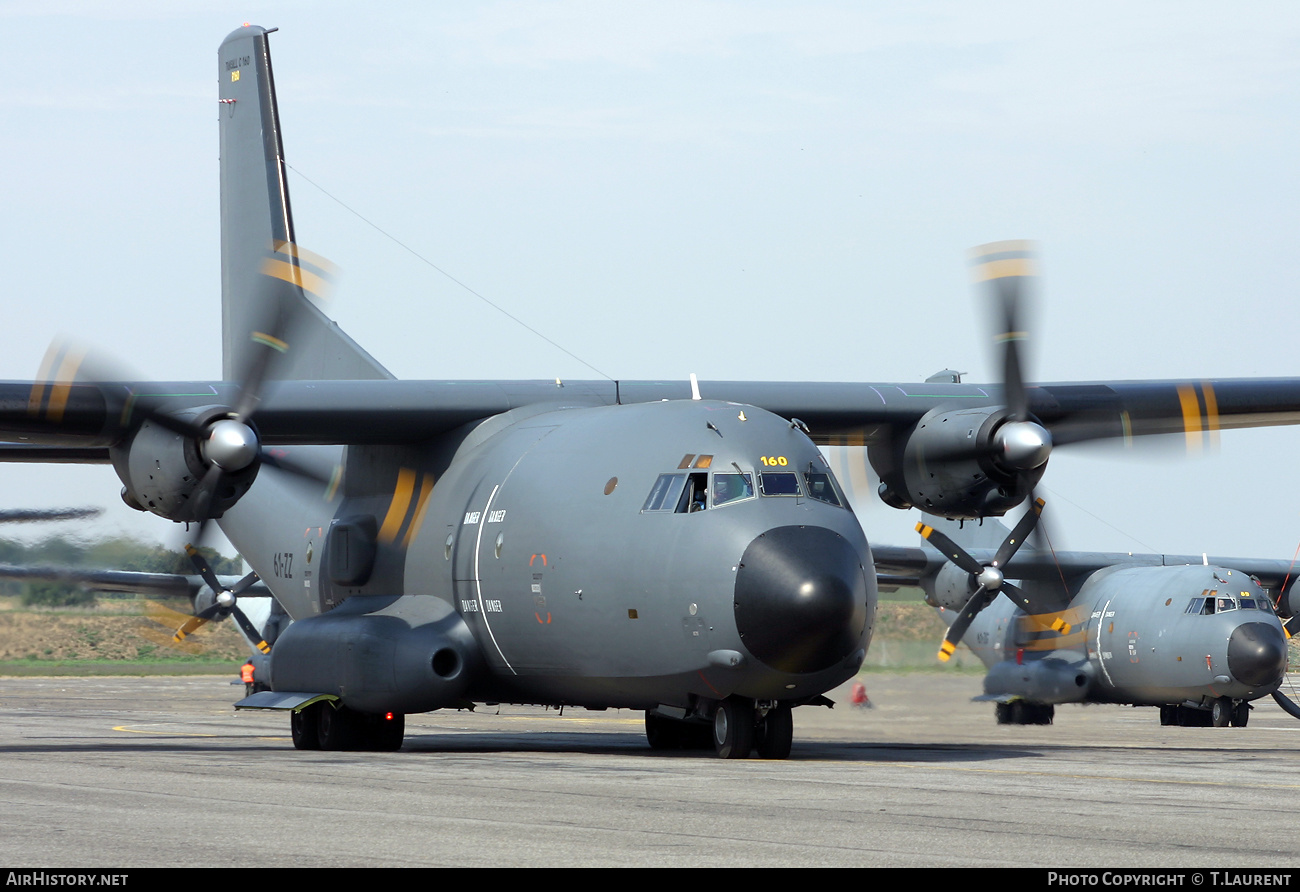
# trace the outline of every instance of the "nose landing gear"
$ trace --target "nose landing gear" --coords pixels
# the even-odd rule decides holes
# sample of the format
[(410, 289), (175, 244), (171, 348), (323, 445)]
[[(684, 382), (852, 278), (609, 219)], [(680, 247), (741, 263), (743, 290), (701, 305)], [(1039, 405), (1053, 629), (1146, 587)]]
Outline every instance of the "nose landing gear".
[(647, 711), (645, 721), (647, 741), (652, 749), (663, 750), (681, 749), (696, 750), (712, 748), (720, 759), (746, 759), (753, 754), (765, 759), (786, 759), (790, 755), (793, 733), (792, 706), (774, 701), (757, 701), (737, 696), (732, 696), (716, 704), (711, 721), (697, 715), (693, 718), (674, 718)]

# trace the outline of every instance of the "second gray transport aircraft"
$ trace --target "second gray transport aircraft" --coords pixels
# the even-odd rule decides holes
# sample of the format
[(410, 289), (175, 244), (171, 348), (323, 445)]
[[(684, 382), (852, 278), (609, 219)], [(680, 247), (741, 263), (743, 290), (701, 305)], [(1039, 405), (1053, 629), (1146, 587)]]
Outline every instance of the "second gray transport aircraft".
[[(670, 747), (705, 730), (719, 757), (788, 756), (794, 707), (829, 704), (824, 693), (855, 675), (871, 641), (878, 592), (872, 552), (818, 446), (865, 446), (886, 503), (955, 518), (997, 517), (1030, 498), (1055, 446), (1093, 439), (1300, 423), (1300, 378), (1027, 385), (1020, 371), (1016, 306), (1033, 258), (1022, 243), (997, 243), (980, 250), (974, 271), (1001, 300), (1004, 374), (1001, 385), (855, 383), (636, 381), (397, 381), (314, 306), (323, 263), (296, 244), (266, 29), (247, 25), (228, 35), (218, 50), (223, 354), (223, 381), (130, 382), (89, 374), (77, 351), (52, 352), (38, 381), (0, 383), (0, 460), (111, 462), (128, 504), (183, 524), (216, 522), (255, 573), (231, 587), (211, 576), (212, 600), (199, 619), (238, 611), (238, 595), (263, 584), (293, 620), (267, 657), (261, 678), (273, 687), (241, 704), (289, 711), (294, 744), (300, 748), (391, 749), (401, 746), (404, 714), (498, 702), (644, 710), (650, 743)], [(1033, 615), (1060, 613), (1059, 599), (1026, 586), (1024, 608)]]
[[(1279, 691), (1287, 666), (1287, 633), (1273, 606), (1290, 617), (1294, 567), (1287, 561), (1179, 555), (1065, 552), (1019, 547), (1024, 539), (994, 520), (975, 525), (927, 516), (918, 529), (932, 547), (908, 548), (877, 546), (873, 551), (881, 585), (918, 584), (949, 625), (940, 659), (961, 639), (987, 668), (982, 699), (994, 701), (999, 724), (1050, 724), (1057, 703), (1108, 703), (1158, 707), (1162, 725), (1246, 726), (1252, 701), (1271, 694), (1294, 716), (1297, 708)], [(1066, 606), (1046, 616), (1032, 616), (1024, 606), (1030, 589), (1045, 590)]]

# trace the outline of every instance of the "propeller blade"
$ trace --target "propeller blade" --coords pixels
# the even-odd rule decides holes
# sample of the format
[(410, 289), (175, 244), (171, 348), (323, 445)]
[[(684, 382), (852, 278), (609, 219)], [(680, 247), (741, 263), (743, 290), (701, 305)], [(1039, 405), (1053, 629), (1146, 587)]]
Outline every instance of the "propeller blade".
[(985, 568), (945, 534), (920, 521), (916, 526), (916, 531), (925, 539), (935, 545), (946, 557), (960, 568), (973, 575), (978, 574)]
[(259, 453), (260, 459), (264, 464), (313, 482), (324, 484), (332, 483), (333, 478), (303, 464), (292, 460), (283, 451), (276, 450), (263, 450)]
[(1021, 322), (1023, 297), (1028, 281), (1037, 275), (1036, 250), (1033, 242), (1026, 240), (1010, 240), (990, 243), (973, 248), (970, 256), (973, 276), (977, 282), (987, 283), (1001, 316), (1001, 329), (995, 338), (1002, 348), (1004, 399), (1014, 421), (1028, 420), (1028, 401), (1019, 346), (1028, 336)]
[(258, 581), (260, 578), (256, 572), (250, 572), (240, 580), (230, 589), (231, 593), (237, 596), (245, 591)]
[[(223, 590), (218, 578), (207, 561), (193, 544), (187, 543), (184, 547), (191, 563), (207, 585), (212, 589), (215, 594)], [(196, 541), (201, 541), (201, 535), (196, 537)]]
[(241, 609), (237, 605), (231, 608), (231, 614), (246, 636), (256, 649), (265, 654), (270, 652), (271, 647), (263, 638), (259, 630), (248, 619)]
[(206, 623), (209, 619), (197, 615), (189, 618), (182, 624), (172, 636), (172, 640), (177, 643), (181, 643), (185, 638)]
[(1045, 504), (1044, 500), (1037, 498), (1033, 498), (1030, 505), (1030, 509), (1024, 515), (999, 548), (993, 560), (993, 565), (1003, 569), (1037, 525)]
[(984, 587), (979, 587), (967, 602), (958, 616), (949, 627), (938, 653), (938, 659), (943, 662), (949, 661), (962, 637), (984, 605), (987, 593)]
[(99, 515), (103, 512), (103, 508), (93, 507), (50, 509), (12, 509), (0, 510), (0, 523), (23, 523), (57, 521), (94, 517)]
[(237, 376), (241, 391), (235, 414), (238, 420), (248, 422), (260, 404), (267, 381), (275, 379), (277, 367), (286, 361), (295, 332), (304, 315), (312, 311), (311, 300), (324, 298), (332, 282), (335, 267), (326, 259), (290, 242), (275, 242), (261, 268), (259, 305), (268, 309), (260, 328), (251, 335), (256, 348), (248, 352), (248, 360)]
[(194, 493), (194, 517), (198, 520), (199, 530), (196, 536), (196, 541), (201, 540), (205, 525), (211, 518), (210, 508), (214, 497), (225, 473), (218, 465), (213, 464), (208, 468)]

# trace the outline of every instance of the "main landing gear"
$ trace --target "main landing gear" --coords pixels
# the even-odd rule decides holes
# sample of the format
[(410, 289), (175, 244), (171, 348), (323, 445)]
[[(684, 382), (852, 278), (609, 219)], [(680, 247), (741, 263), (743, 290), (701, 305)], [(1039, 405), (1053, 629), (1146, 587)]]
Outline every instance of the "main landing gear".
[(1247, 727), (1251, 705), (1246, 701), (1234, 701), (1228, 697), (1219, 697), (1210, 702), (1209, 709), (1183, 705), (1161, 705), (1160, 710), (1160, 722), (1162, 726), (1203, 727)]
[(735, 759), (747, 758), (754, 753), (765, 759), (786, 759), (790, 754), (793, 732), (792, 707), (779, 703), (760, 704), (753, 700), (734, 696), (718, 703), (711, 722), (673, 719), (647, 711), (645, 720), (647, 739), (652, 749), (713, 749), (720, 758)]
[(999, 702), (995, 704), (995, 716), (998, 724), (1032, 725), (1049, 725), (1053, 723), (1054, 717), (1054, 706), (1050, 704), (1035, 704), (1022, 700), (1014, 700), (1009, 702)]
[(362, 713), (346, 707), (327, 702), (317, 702), (291, 713), (291, 733), (295, 748), (302, 750), (355, 751), (395, 751), (400, 749), (404, 738), (404, 715), (399, 713)]

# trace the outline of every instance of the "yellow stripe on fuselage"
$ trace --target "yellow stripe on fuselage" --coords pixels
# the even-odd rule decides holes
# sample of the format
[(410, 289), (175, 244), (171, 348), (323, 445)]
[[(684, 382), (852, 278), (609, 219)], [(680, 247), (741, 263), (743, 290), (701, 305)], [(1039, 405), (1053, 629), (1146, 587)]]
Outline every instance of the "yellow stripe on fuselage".
[(412, 497), (416, 475), (414, 470), (406, 468), (401, 468), (391, 504), (379, 533), (379, 541), (391, 543), (395, 540), (405, 518)]

